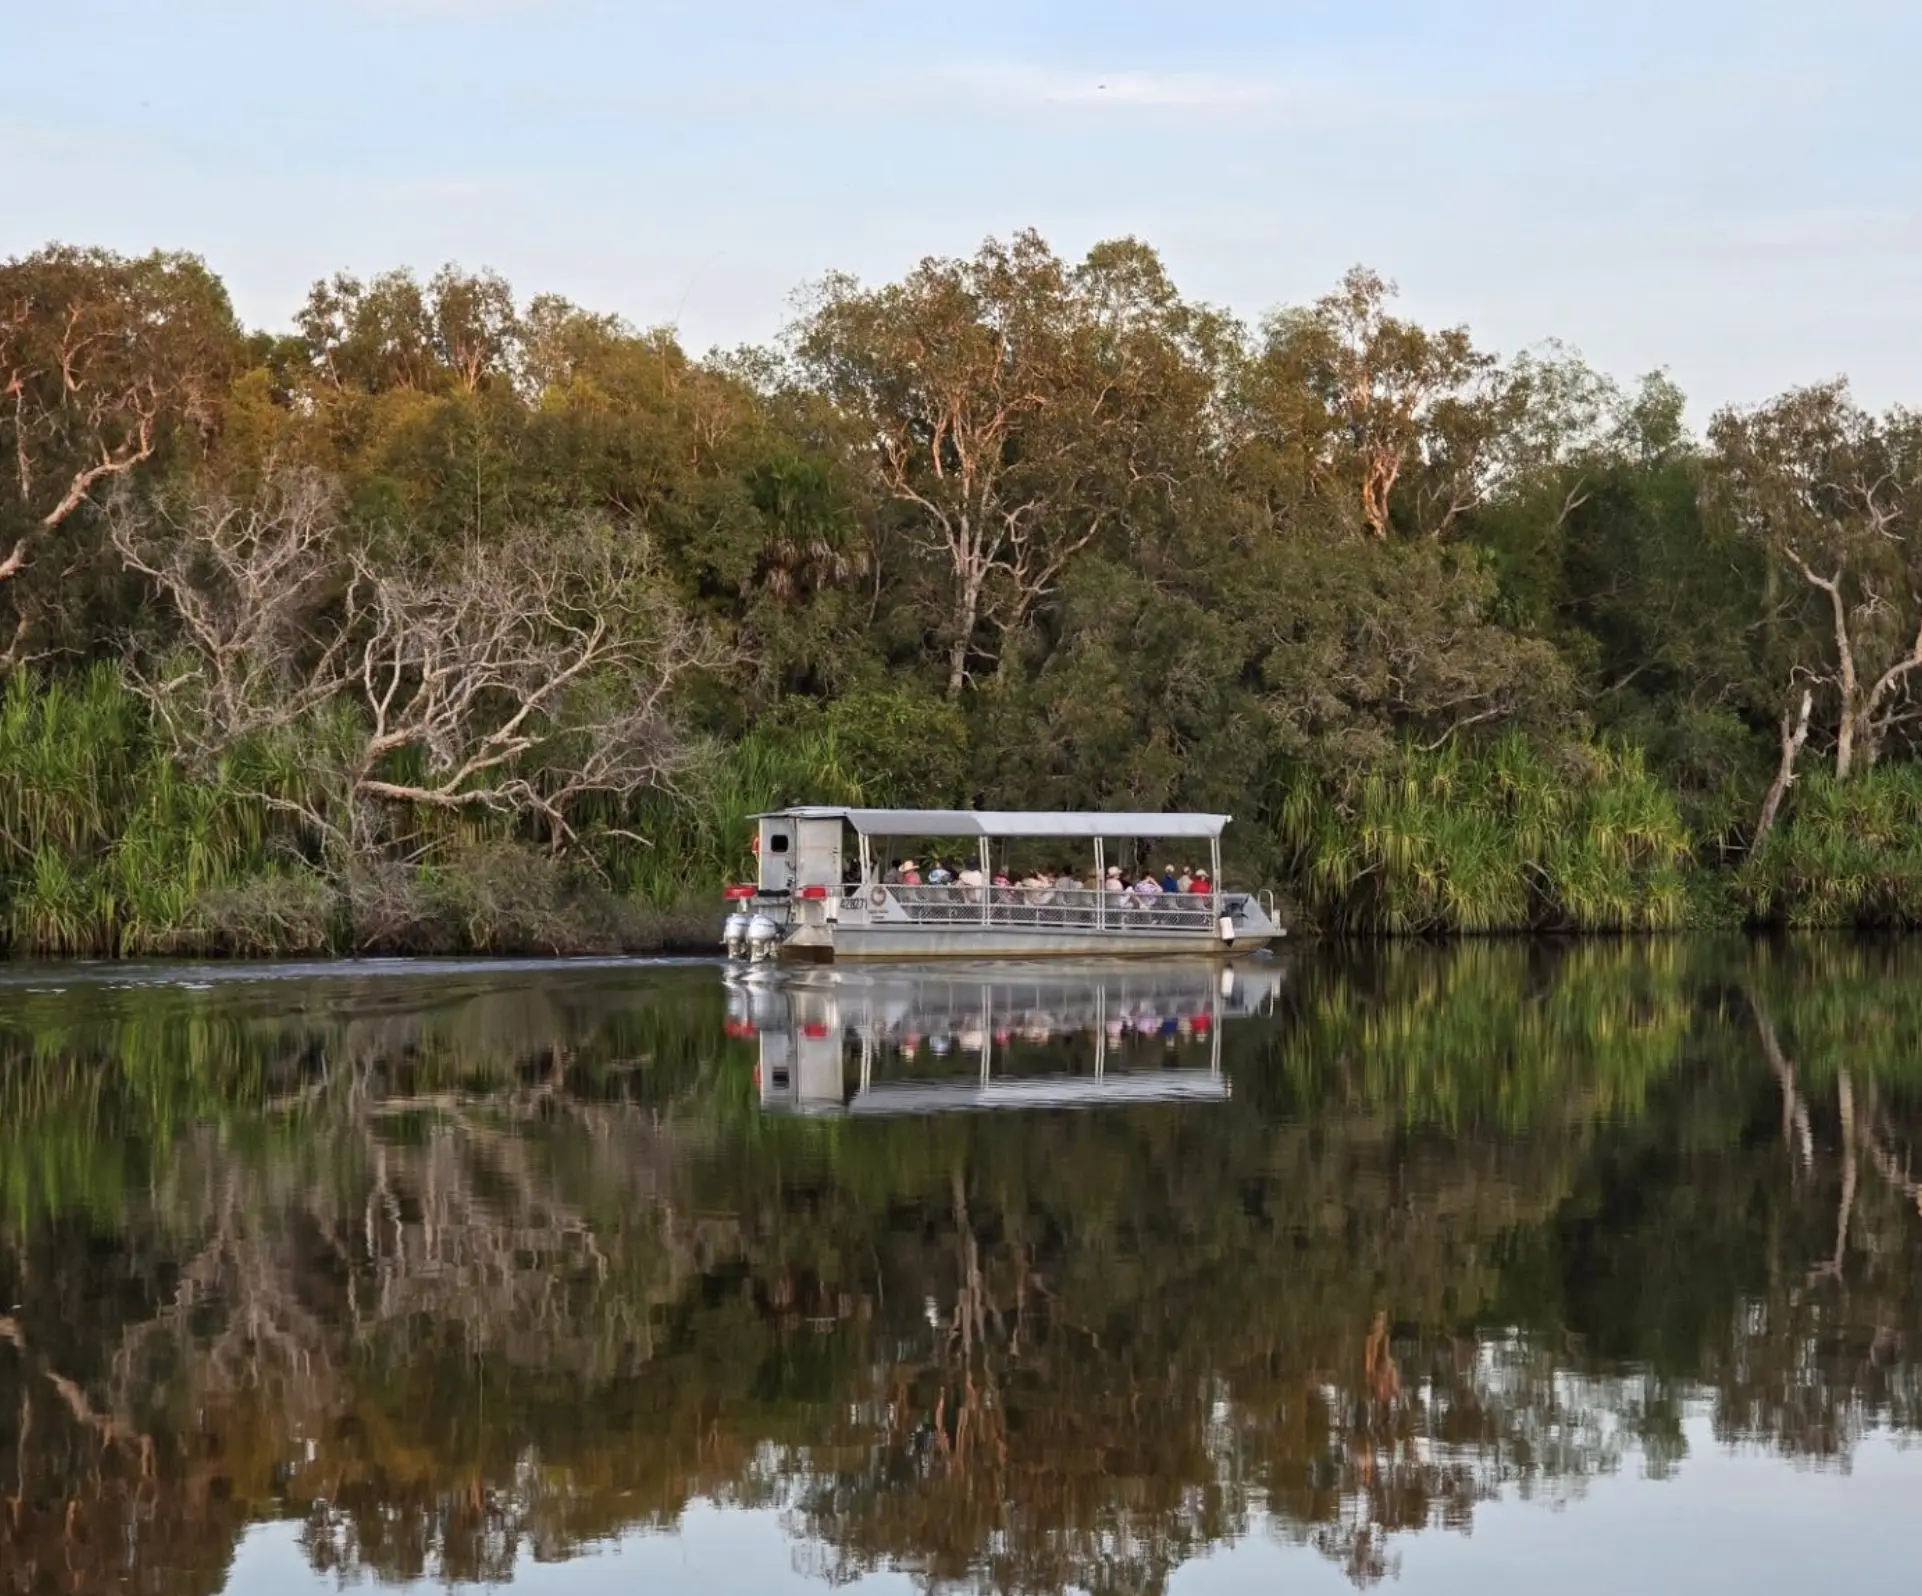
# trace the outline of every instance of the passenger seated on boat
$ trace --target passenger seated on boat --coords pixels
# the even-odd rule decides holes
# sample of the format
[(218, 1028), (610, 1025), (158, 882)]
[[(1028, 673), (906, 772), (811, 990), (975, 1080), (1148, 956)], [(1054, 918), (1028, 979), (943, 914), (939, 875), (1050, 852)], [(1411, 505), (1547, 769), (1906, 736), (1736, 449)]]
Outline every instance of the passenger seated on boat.
[(1006, 869), (997, 869), (994, 874), (992, 884), (995, 888), (1009, 888), (1012, 884)]
[(1193, 890), (1194, 874), (1193, 866), (1184, 867), (1177, 879), (1176, 890), (1182, 894), (1188, 894)]
[(969, 901), (980, 902), (985, 881), (981, 871), (976, 865), (962, 867), (957, 878), (957, 884), (962, 888), (967, 890)]
[(1160, 890), (1165, 894), (1174, 894), (1182, 890), (1175, 867), (1171, 864), (1164, 864), (1159, 881)]
[(906, 886), (922, 886), (922, 879), (917, 861), (909, 859), (902, 862), (899, 873), (899, 884)]
[(1213, 891), (1208, 870), (1204, 868), (1198, 868), (1194, 873), (1191, 889), (1196, 894), (1207, 895)]
[(927, 884), (931, 886), (946, 886), (952, 884), (953, 877), (944, 860), (935, 859), (927, 877)]
[(881, 878), (883, 885), (899, 885), (902, 881), (901, 860), (897, 859), (891, 860), (883, 872)]
[(1053, 883), (1056, 890), (1077, 891), (1082, 890), (1082, 882), (1064, 864), (1060, 869)]
[(1151, 907), (1161, 895), (1162, 889), (1158, 880), (1150, 873), (1144, 873), (1131, 890), (1131, 895), (1135, 901), (1144, 907)]
[(1114, 893), (1121, 893), (1126, 890), (1121, 867), (1117, 865), (1109, 865), (1106, 871), (1105, 890)]

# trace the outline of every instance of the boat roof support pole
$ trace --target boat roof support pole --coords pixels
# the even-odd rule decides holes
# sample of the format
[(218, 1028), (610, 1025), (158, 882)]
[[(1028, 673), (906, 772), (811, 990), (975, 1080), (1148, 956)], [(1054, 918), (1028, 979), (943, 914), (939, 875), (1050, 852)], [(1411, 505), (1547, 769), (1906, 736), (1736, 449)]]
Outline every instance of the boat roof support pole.
[(991, 923), (992, 883), (993, 878), (990, 855), (990, 840), (984, 835), (978, 841), (978, 867), (982, 883), (980, 891), (981, 921), (985, 927)]
[(1218, 919), (1221, 887), (1221, 853), (1219, 837), (1210, 840), (1210, 874), (1211, 910), (1213, 917)]

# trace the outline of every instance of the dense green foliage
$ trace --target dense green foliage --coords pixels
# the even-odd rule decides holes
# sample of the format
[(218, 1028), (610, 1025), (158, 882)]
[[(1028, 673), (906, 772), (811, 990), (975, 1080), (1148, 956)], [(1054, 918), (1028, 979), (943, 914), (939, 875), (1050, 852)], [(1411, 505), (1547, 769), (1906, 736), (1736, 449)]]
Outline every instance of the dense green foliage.
[[(459, 270), (318, 282), (287, 335), (244, 330), (198, 261), (51, 248), (0, 267), (0, 456), (0, 665), (7, 672), (0, 758), (0, 925), (15, 952), (616, 946), (672, 934), (661, 918), (742, 869), (751, 810), (781, 800), (1228, 810), (1236, 875), (1280, 890), (1306, 924), (1361, 933), (1666, 928), (1687, 924), (1914, 925), (1922, 915), (1912, 819), (1922, 583), (1922, 422), (1861, 412), (1835, 384), (1720, 413), (1699, 439), (1663, 376), (1623, 390), (1559, 347), (1498, 360), (1461, 329), (1425, 329), (1393, 314), (1393, 288), (1365, 271), (1253, 328), (1181, 296), (1145, 244), (1114, 240), (1072, 264), (1026, 233), (874, 288), (838, 276), (819, 284), (781, 347), (691, 359), (670, 337)], [(1762, 818), (1787, 745), (1794, 781)]]
[[(1271, 1012), (1221, 1021), (1230, 1100), (888, 1119), (781, 1117), (754, 1104), (755, 1043), (725, 1036), (723, 988), (706, 968), (217, 974), (206, 986), (94, 977), (57, 992), (16, 973), (0, 1011), (0, 1305), (0, 1591), (216, 1591), (249, 1524), (293, 1519), (312, 1566), (354, 1578), (506, 1581), (519, 1554), (561, 1558), (709, 1503), (783, 1506), (788, 1529), (829, 1572), (913, 1567), (927, 1589), (1153, 1591), (1187, 1560), (1266, 1527), (1313, 1547), (1368, 1584), (1392, 1567), (1405, 1536), (1472, 1524), (1484, 1501), (1521, 1492), (1559, 1502), (1615, 1469), (1663, 1477), (1711, 1439), (1818, 1468), (1847, 1468), (1865, 1434), (1922, 1428), (1913, 1335), (1922, 1303), (1912, 1151), (1922, 1124), (1922, 987), (1913, 943), (1547, 938), (1313, 951), (1291, 962)], [(1087, 1034), (1037, 1045), (1028, 1072), (1094, 1070)], [(1136, 1074), (1163, 1066), (1157, 1035), (1107, 1062)], [(964, 1049), (930, 1067), (965, 1076), (979, 1067)], [(876, 1081), (912, 1067), (883, 1046)]]

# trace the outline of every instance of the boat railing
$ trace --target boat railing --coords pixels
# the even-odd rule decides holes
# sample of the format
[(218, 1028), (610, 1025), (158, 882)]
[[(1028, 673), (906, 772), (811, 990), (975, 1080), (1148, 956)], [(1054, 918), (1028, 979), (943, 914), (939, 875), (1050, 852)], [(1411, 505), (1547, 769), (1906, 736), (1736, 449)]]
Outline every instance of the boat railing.
[(1227, 900), (1208, 893), (1168, 893), (1140, 895), (1131, 890), (1116, 892), (1088, 888), (890, 884), (878, 889), (874, 907), (881, 914), (890, 899), (913, 924), (1087, 930), (1214, 931), (1216, 914), (1227, 908)]

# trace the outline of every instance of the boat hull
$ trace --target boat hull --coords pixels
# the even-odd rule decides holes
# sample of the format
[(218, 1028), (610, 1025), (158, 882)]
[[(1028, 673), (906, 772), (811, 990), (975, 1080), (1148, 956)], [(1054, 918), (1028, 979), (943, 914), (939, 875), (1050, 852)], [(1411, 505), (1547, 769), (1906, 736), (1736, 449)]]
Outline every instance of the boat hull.
[(1258, 951), (1273, 942), (1275, 936), (1256, 931), (1225, 944), (1218, 936), (1197, 933), (1107, 930), (1080, 932), (1053, 928), (901, 926), (857, 927), (843, 925), (830, 928), (802, 928), (780, 945), (779, 958), (795, 962), (833, 962), (885, 960), (1098, 958), (1198, 955), (1230, 957)]

